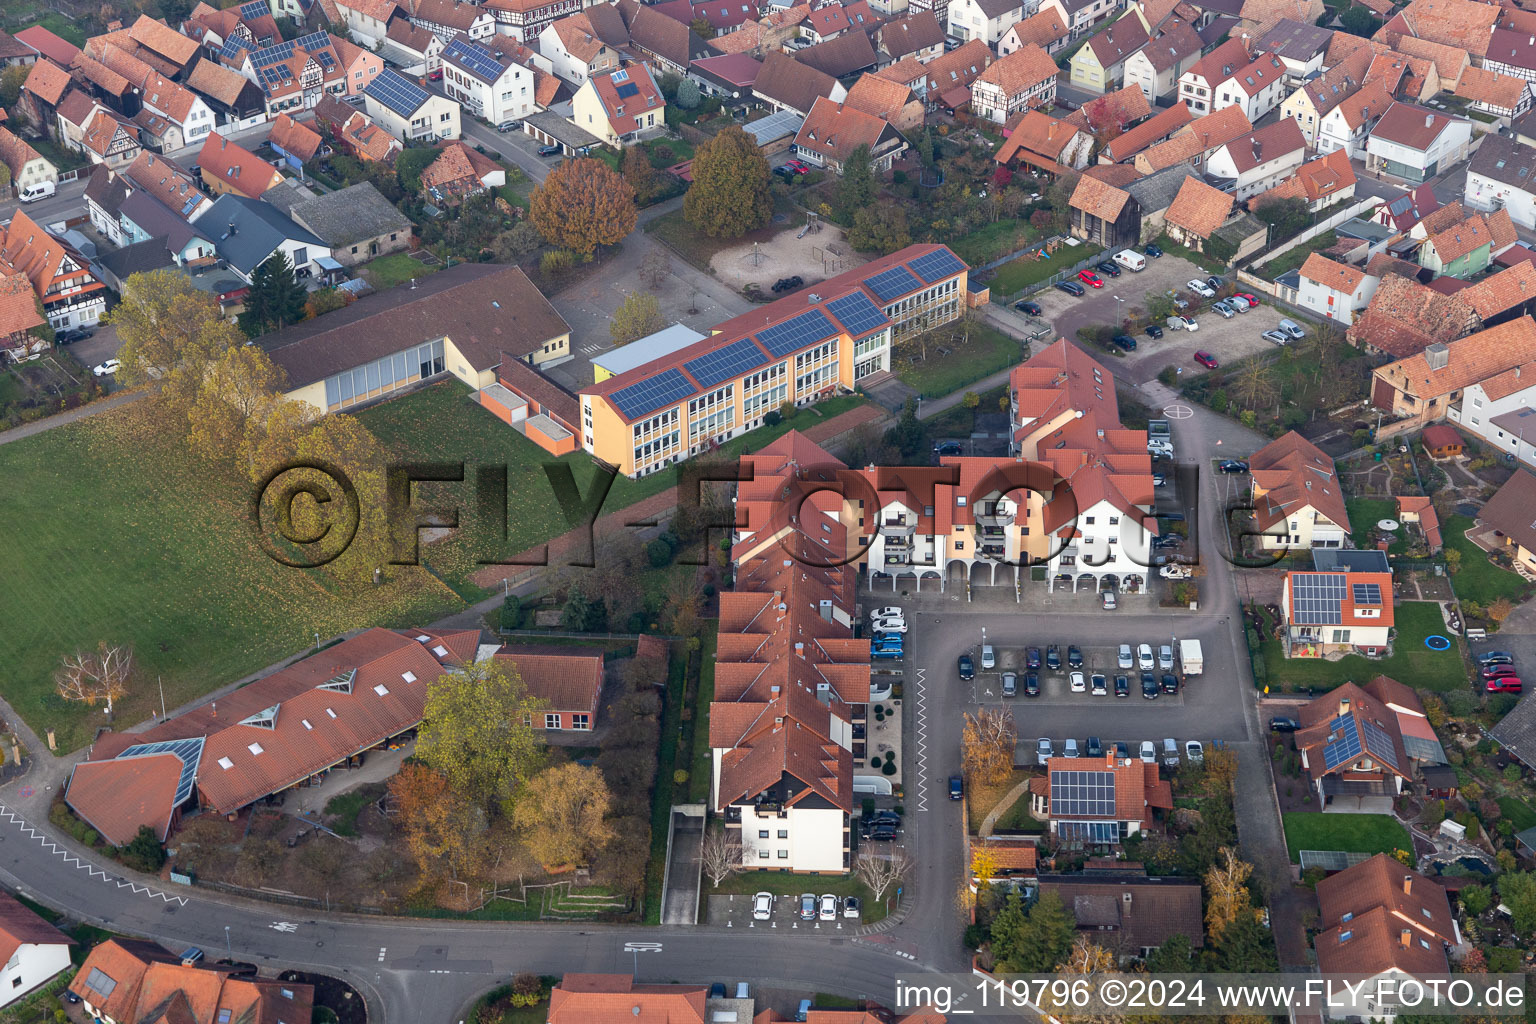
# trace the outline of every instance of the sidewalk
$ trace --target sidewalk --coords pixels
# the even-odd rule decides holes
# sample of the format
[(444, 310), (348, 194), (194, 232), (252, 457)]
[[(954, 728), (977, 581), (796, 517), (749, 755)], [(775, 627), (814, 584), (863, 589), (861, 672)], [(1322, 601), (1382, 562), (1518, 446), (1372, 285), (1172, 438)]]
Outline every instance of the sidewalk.
[(0, 432), (0, 445), (17, 441), (93, 416), (110, 411), (142, 398), (147, 393), (141, 390), (117, 392), (105, 398), (50, 417)]

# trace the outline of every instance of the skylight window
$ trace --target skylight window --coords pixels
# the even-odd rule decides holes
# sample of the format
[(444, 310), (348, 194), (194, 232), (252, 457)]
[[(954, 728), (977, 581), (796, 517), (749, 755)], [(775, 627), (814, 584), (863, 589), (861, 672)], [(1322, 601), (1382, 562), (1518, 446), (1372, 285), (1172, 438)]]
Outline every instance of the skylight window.
[(326, 712), (329, 717), (333, 719), (337, 719), (337, 716), (333, 709), (327, 707)]
[(447, 657), (448, 653), (447, 649), (441, 645), (433, 647), (433, 652), (437, 657), (442, 658)]
[(301, 719), (301, 723), (306, 730), (311, 730), (312, 726), (310, 722), (306, 719)]
[(233, 762), (227, 757), (220, 757), (217, 762), (222, 769), (229, 770), (233, 768), (234, 766)]
[(402, 672), (402, 679), (407, 683), (415, 682), (417, 678), (414, 673), (410, 671)]
[(264, 750), (259, 743), (254, 742), (248, 745), (248, 750), (254, 755), (258, 755), (263, 754)]
[(389, 691), (382, 683), (374, 687), (374, 692), (381, 697), (388, 695)]

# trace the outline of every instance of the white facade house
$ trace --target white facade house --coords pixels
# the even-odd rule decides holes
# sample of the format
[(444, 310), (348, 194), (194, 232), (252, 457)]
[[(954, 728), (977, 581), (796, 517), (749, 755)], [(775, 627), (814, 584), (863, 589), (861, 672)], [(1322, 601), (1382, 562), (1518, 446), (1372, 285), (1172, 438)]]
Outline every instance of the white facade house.
[(1295, 174), (1305, 158), (1305, 138), (1292, 120), (1283, 119), (1222, 146), (1209, 156), (1206, 162), (1205, 173), (1212, 183), (1241, 201), (1251, 198), (1269, 190)]
[[(793, 806), (778, 810), (769, 810), (745, 803), (741, 808), (742, 863), (746, 870), (764, 869), (803, 872), (840, 873), (845, 872), (843, 848), (845, 840), (846, 816), (836, 807), (805, 808)], [(722, 751), (717, 748), (715, 752), (717, 762)]]
[(1286, 66), (1277, 55), (1266, 53), (1239, 69), (1217, 84), (1213, 90), (1213, 110), (1234, 105), (1240, 107), (1251, 122), (1256, 122), (1286, 98)]
[(4, 967), (0, 971), (0, 1008), (8, 1005), (30, 994), (40, 986), (71, 966), (69, 947), (74, 941), (42, 919), (8, 894), (0, 892), (0, 959), (4, 959)]
[(1370, 134), (1365, 145), (1367, 169), (1383, 171), (1414, 182), (1425, 181), (1467, 156), (1471, 137), (1471, 124), (1468, 120), (1399, 101), (1390, 106)]
[(356, 43), (375, 49), (387, 35), (390, 20), (399, 10), (391, 0), (334, 0), (336, 10), (343, 20), (349, 36)]
[(1317, 126), (1316, 149), (1320, 155), (1340, 150), (1345, 151), (1352, 160), (1364, 158), (1366, 138), (1395, 100), (1380, 81), (1375, 81), (1341, 102), (1323, 116)]
[(1501, 208), (1506, 209), (1514, 224), (1528, 229), (1536, 227), (1536, 149), (1507, 136), (1486, 135), (1470, 162), (1464, 188), (1464, 205), (1472, 209), (1488, 212)]
[(1536, 366), (1528, 365), (1506, 371), (1486, 380), (1470, 385), (1464, 390), (1462, 400), (1448, 409), (1447, 420), (1526, 466), (1536, 467)]
[(393, 71), (386, 69), (363, 93), (366, 114), (379, 126), (404, 143), (458, 139), (461, 133), (460, 104), (453, 99), (428, 91)]
[(550, 62), (552, 74), (578, 88), (592, 76), (609, 72), (620, 67), (620, 57), (617, 51), (598, 38), (584, 13), (556, 21), (545, 28), (537, 38), (538, 52)]
[(1039, 5), (1040, 10), (1051, 8), (1056, 10), (1069, 30), (1070, 38), (1075, 40), (1090, 31), (1094, 26), (1108, 18), (1112, 17), (1126, 6), (1121, 0), (1043, 0)]
[(950, 0), (947, 13), (947, 33), (963, 41), (979, 39), (994, 48), (1003, 35), (1023, 18), (1024, 4), (1019, 0)]
[[(511, 51), (474, 41), (461, 35), (449, 42), (442, 51), (443, 88), (449, 97), (459, 102), (472, 113), (496, 125), (524, 119), (537, 111), (535, 75), (531, 67), (519, 62)], [(519, 44), (511, 43), (521, 49), (525, 60), (533, 58), (534, 54)]]
[(1309, 255), (1299, 273), (1298, 304), (1318, 316), (1335, 320), (1344, 325), (1352, 323), (1357, 311), (1364, 310), (1380, 283), (1380, 278), (1366, 273), (1360, 268), (1337, 262), (1317, 253)]

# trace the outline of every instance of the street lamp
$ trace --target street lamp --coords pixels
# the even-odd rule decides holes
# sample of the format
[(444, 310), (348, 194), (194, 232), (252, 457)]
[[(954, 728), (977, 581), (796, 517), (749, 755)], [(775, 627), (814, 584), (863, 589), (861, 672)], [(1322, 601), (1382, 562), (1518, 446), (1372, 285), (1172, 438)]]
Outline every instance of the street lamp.
[(226, 933), (226, 944), (227, 954), (230, 961), (233, 962), (232, 949), (232, 945), (230, 937), (230, 926), (225, 924), (224, 929)]

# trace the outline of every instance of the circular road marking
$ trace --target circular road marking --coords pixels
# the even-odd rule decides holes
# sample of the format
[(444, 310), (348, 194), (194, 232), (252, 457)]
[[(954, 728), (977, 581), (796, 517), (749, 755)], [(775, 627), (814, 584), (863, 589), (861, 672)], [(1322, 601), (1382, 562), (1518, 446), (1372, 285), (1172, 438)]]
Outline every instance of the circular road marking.
[(1164, 414), (1167, 418), (1180, 420), (1192, 417), (1193, 411), (1191, 407), (1181, 404), (1172, 404), (1163, 410)]

